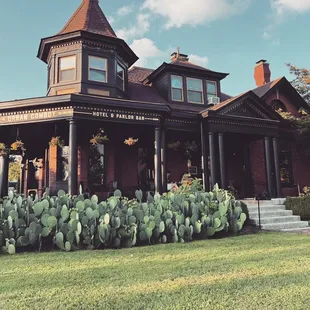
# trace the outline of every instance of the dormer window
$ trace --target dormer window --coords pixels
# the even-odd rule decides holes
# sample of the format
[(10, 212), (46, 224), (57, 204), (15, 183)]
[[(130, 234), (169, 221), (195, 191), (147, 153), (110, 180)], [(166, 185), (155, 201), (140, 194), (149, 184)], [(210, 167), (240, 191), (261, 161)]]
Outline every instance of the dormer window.
[(187, 78), (187, 92), (188, 102), (193, 103), (198, 103), (202, 104), (203, 102), (203, 91), (202, 80), (200, 79), (191, 78)]
[(117, 86), (123, 90), (124, 90), (125, 72), (124, 68), (118, 64), (117, 65)]
[(59, 58), (59, 82), (75, 80), (76, 70), (76, 57), (75, 55), (73, 56), (63, 57)]
[(217, 83), (214, 81), (207, 81), (206, 84), (207, 97), (209, 101), (210, 98), (217, 97)]
[(173, 75), (171, 77), (171, 81), (172, 99), (174, 101), (183, 101), (183, 79), (181, 76), (177, 76)]
[(108, 59), (99, 57), (93, 56), (89, 56), (89, 80), (93, 81), (102, 82), (107, 82), (107, 60)]

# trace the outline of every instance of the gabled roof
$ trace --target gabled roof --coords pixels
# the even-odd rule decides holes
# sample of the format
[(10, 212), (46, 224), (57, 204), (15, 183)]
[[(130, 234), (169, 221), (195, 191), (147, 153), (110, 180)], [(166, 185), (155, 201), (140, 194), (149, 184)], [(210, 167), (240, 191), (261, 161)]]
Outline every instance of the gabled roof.
[(98, 34), (116, 38), (117, 37), (115, 33), (104, 14), (101, 9), (99, 5), (99, 0), (82, 0), (82, 2), (78, 8), (70, 19), (64, 27), (58, 34), (59, 35), (77, 31), (85, 31)]
[[(260, 119), (262, 115), (262, 118), (271, 120), (278, 121), (282, 120), (282, 117), (268, 105), (259, 97), (252, 91), (248, 91), (246, 92), (231, 98), (221, 103), (204, 110), (200, 114), (205, 118), (212, 114), (213, 116), (214, 114), (221, 115), (225, 115), (230, 117), (234, 116), (243, 117), (249, 117), (248, 109), (252, 109), (253, 114), (257, 114)], [(239, 110), (235, 116), (233, 111), (237, 111), (242, 105), (246, 108), (240, 112)], [(251, 117), (256, 117), (252, 115)], [(256, 104), (252, 104), (252, 102)]]
[(282, 77), (265, 84), (252, 90), (257, 96), (262, 97), (270, 90), (279, 82), (284, 78)]
[(143, 82), (150, 83), (158, 76), (162, 73), (164, 72), (185, 73), (191, 73), (197, 75), (197, 74), (201, 76), (212, 76), (220, 80), (224, 79), (225, 77), (229, 75), (228, 73), (216, 72), (194, 64), (188, 61), (178, 60), (177, 60), (170, 63), (165, 62), (155, 70), (148, 76), (147, 76)]
[(285, 77), (282, 77), (277, 79), (263, 85), (252, 90), (255, 94), (261, 98), (265, 99), (267, 97), (268, 93), (275, 90), (276, 89), (280, 89), (291, 97), (293, 104), (298, 108), (302, 107), (310, 111), (310, 108), (308, 103), (304, 100), (293, 86)]

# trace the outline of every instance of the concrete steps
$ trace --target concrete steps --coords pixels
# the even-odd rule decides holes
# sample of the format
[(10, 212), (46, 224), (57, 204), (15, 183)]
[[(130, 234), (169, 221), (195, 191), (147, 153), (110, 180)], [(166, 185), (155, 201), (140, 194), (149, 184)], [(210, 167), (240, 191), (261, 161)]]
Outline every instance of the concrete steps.
[[(292, 222), (301, 221), (300, 216), (296, 216), (290, 215), (292, 216), (283, 216), (265, 217), (261, 218), (261, 224), (270, 224), (275, 223)], [(252, 219), (253, 223), (255, 223), (257, 226), (259, 223), (259, 221), (258, 217)]]
[[(263, 230), (275, 231), (298, 232), (305, 232), (310, 231), (310, 227), (308, 221), (301, 221), (300, 216), (293, 215), (293, 212), (290, 210), (286, 210), (284, 203), (285, 199), (271, 199), (273, 200), (260, 201), (260, 210), (261, 226)], [(254, 200), (244, 200), (243, 202), (248, 205), (249, 215), (250, 220), (254, 225), (259, 225), (258, 202)]]

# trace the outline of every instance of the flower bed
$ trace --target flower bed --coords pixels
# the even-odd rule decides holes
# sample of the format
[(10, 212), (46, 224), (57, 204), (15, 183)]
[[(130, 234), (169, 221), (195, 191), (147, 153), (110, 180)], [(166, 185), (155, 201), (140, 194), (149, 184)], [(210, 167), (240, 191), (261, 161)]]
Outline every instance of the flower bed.
[(66, 251), (83, 249), (131, 247), (137, 245), (153, 244), (171, 242), (187, 242), (196, 239), (211, 237), (222, 231), (236, 233), (241, 230), (246, 219), (246, 215), (242, 211), (241, 204), (225, 191), (220, 189), (216, 186), (212, 192), (204, 192), (197, 189), (198, 181), (180, 187), (177, 192), (170, 192), (163, 195), (148, 196), (144, 203), (142, 191), (136, 191), (136, 199), (132, 200), (123, 197), (119, 190), (115, 191), (114, 196), (105, 201), (99, 203), (98, 197), (94, 195), (89, 199), (85, 199), (82, 195), (69, 197), (64, 191), (60, 190), (57, 196), (50, 196), (47, 190), (41, 200), (18, 196), (10, 192), (8, 197), (4, 198), (0, 224), (0, 244), (4, 252), (12, 254), (22, 248), (29, 250), (41, 250), (42, 245), (51, 247), (55, 245), (62, 250)]

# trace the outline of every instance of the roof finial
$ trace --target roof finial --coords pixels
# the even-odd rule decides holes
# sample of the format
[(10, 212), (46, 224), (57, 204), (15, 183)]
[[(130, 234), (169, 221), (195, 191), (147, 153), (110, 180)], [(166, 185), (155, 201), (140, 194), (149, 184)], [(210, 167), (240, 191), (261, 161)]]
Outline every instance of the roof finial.
[(179, 58), (180, 54), (180, 47), (178, 45), (177, 50), (177, 58)]

